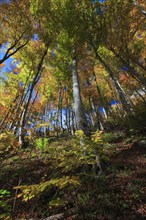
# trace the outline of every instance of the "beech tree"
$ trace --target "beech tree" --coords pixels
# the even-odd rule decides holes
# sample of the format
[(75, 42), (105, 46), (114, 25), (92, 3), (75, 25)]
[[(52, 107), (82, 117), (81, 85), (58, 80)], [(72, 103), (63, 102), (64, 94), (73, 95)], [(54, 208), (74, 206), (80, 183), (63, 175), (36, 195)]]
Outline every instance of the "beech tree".
[[(68, 130), (71, 130), (70, 118), (72, 113), (72, 125), (88, 134), (89, 130), (86, 116), (88, 111), (94, 125), (97, 121), (103, 125), (111, 111), (110, 102), (113, 97), (120, 101), (126, 114), (133, 114), (133, 104), (130, 98), (133, 91), (139, 91), (140, 88), (144, 89), (146, 85), (145, 68), (145, 38), (144, 23), (145, 15), (142, 10), (145, 10), (144, 2), (121, 0), (92, 1), (86, 0), (85, 1), (53, 0), (47, 2), (43, 0), (37, 1), (32, 0), (28, 1), (24, 0), (20, 2), (11, 0), (9, 4), (5, 2), (1, 3), (2, 9), (0, 15), (2, 28), (1, 37), (1, 45), (7, 47), (1, 59), (1, 64), (11, 56), (15, 59), (15, 63), (10, 75), (4, 73), (8, 80), (3, 79), (2, 94), (6, 94), (8, 102), (2, 96), (1, 103), (3, 111), (1, 118), (1, 127), (11, 129), (15, 134), (19, 130), (20, 145), (23, 142), (24, 132), (29, 116), (34, 110), (37, 111), (37, 115), (46, 118), (49, 102), (53, 103), (53, 107), (58, 109), (56, 117), (56, 128), (60, 127), (63, 132), (62, 113), (64, 107), (70, 109), (70, 116), (66, 115)], [(127, 79), (126, 83), (121, 83), (122, 68), (126, 68)], [(35, 101), (37, 106), (40, 100), (41, 103), (38, 112), (35, 107)], [(100, 107), (104, 107), (104, 115), (99, 111)], [(42, 123), (46, 123), (46, 119), (42, 119)], [(44, 127), (44, 135), (47, 131)], [(131, 84), (132, 79), (133, 87)]]

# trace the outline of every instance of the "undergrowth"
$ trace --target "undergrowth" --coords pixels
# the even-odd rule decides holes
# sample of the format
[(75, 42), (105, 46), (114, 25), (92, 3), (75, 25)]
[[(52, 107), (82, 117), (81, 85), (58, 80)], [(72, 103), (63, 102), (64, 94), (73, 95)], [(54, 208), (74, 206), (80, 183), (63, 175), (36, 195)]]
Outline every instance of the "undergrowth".
[[(116, 219), (118, 215), (120, 219), (125, 219), (132, 214), (134, 220), (138, 217), (141, 220), (139, 213), (134, 211), (135, 204), (143, 204), (144, 198), (144, 183), (143, 179), (133, 178), (133, 174), (135, 168), (125, 164), (120, 165), (115, 163), (111, 164), (111, 160), (117, 152), (116, 142), (121, 141), (125, 142), (126, 137), (124, 133), (110, 133), (96, 132), (89, 138), (84, 135), (82, 131), (77, 131), (74, 137), (67, 137), (52, 141), (47, 138), (36, 138), (30, 148), (22, 149), (11, 147), (9, 153), (9, 157), (5, 157), (1, 158), (2, 163), (1, 167), (0, 180), (5, 187), (1, 188), (0, 201), (0, 209), (3, 214), (2, 219), (27, 219), (33, 217), (41, 219), (59, 213), (63, 213), (63, 220), (70, 216), (74, 216), (74, 219)], [(143, 209), (139, 207), (140, 211)]]

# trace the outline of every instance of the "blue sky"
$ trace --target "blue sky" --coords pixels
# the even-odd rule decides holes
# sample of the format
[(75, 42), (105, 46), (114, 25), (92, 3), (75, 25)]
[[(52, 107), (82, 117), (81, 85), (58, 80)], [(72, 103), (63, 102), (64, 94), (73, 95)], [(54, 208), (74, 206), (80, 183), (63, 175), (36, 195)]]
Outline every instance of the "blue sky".
[[(101, 3), (107, 1), (105, 0), (98, 0), (99, 3), (100, 2)], [(97, 1), (97, 0), (92, 0), (92, 3), (96, 3)]]
[(9, 3), (11, 1), (9, 0), (0, 0), (0, 3)]
[(9, 58), (4, 62), (5, 66), (2, 67), (1, 72), (1, 73), (8, 72), (9, 69), (12, 63), (13, 59), (14, 58)]
[[(14, 59), (10, 57), (11, 58), (9, 58), (2, 64), (5, 64), (5, 66), (3, 66), (1, 70), (0, 71), (1, 71), (0, 74), (0, 75), (5, 72), (9, 72), (11, 64), (12, 64), (12, 62)], [(2, 59), (5, 53), (6, 48), (7, 50), (8, 44), (7, 42), (6, 44), (2, 45), (2, 47), (0, 49), (0, 59)], [(32, 40), (38, 40), (38, 35), (36, 34), (34, 34)], [(1, 0), (0, 2), (1, 4)], [(8, 2), (7, 0), (6, 2)]]
[[(9, 58), (2, 64), (6, 64), (1, 68), (0, 72), (1, 70), (0, 75), (5, 72), (7, 72), (10, 67), (11, 63), (12, 65), (13, 58), (9, 57), (11, 58)], [(2, 59), (3, 58), (5, 54), (5, 50), (7, 49), (8, 45), (8, 43), (4, 44), (3, 44), (0, 49), (0, 59)]]

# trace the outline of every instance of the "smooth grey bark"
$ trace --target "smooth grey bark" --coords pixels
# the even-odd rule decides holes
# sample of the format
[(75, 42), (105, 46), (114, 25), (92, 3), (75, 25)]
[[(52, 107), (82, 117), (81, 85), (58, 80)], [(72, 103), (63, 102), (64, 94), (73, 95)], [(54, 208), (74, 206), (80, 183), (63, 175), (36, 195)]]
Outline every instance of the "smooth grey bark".
[(19, 134), (18, 139), (20, 147), (24, 144), (24, 136), (25, 134), (24, 133), (23, 120), (26, 109), (27, 108), (24, 108), (22, 113), (19, 125)]
[(75, 118), (76, 122), (77, 130), (81, 130), (86, 134), (88, 134), (88, 127), (86, 118), (82, 102), (80, 91), (79, 80), (77, 68), (77, 63), (76, 56), (74, 56), (72, 64), (72, 72), (73, 88), (73, 92), (74, 106)]

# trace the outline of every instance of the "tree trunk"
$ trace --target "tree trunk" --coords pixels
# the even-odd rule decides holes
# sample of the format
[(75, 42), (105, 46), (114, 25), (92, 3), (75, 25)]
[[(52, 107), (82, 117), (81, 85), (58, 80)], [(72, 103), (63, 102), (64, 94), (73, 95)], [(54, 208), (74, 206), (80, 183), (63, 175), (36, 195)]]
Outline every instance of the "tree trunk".
[(103, 112), (106, 119), (107, 119), (107, 114), (105, 108), (105, 103), (103, 98), (99, 87), (97, 81), (96, 76), (94, 71), (93, 70), (93, 75), (96, 87), (97, 92), (100, 98), (100, 102), (102, 107), (104, 108), (104, 112)]
[(95, 51), (96, 57), (100, 63), (101, 63), (108, 73), (116, 90), (120, 100), (123, 106), (123, 107), (127, 113), (130, 112), (132, 112), (132, 108), (130, 102), (127, 98), (120, 84), (116, 78), (115, 77), (111, 69), (107, 64), (99, 55), (97, 52), (98, 51)]
[[(24, 88), (19, 101), (18, 102), (17, 107), (14, 113), (13, 112), (13, 116), (10, 125), (9, 123), (9, 127), (8, 129), (10, 130), (16, 127), (16, 124), (18, 124), (19, 116), (20, 115), (21, 117), (22, 112), (21, 114), (20, 109), (24, 102), (26, 97), (27, 97), (28, 93), (29, 93), (29, 89), (30, 85), (28, 87), (25, 93), (25, 90), (27, 86), (28, 81), (30, 77), (31, 76), (28, 76), (25, 83)], [(13, 132), (15, 133), (15, 128)]]
[(73, 93), (74, 105), (75, 117), (77, 128), (77, 130), (81, 130), (86, 134), (88, 134), (88, 127), (86, 118), (84, 110), (82, 103), (80, 92), (79, 81), (78, 73), (77, 68), (77, 62), (76, 57), (75, 55), (73, 59), (72, 70), (73, 87)]
[(146, 88), (146, 79), (143, 75), (138, 73), (133, 66), (130, 65), (123, 57), (118, 54), (117, 53), (113, 48), (110, 48), (110, 49), (113, 53), (121, 62), (124, 66), (128, 67), (128, 73), (137, 81)]
[(0, 123), (0, 128), (1, 130), (3, 126), (10, 113), (12, 113), (14, 110), (15, 106), (13, 106), (13, 103), (15, 103), (19, 97), (19, 94), (16, 94), (16, 96), (14, 100), (12, 102), (6, 114)]
[(49, 43), (46, 47), (46, 48), (43, 54), (39, 64), (38, 63), (37, 71), (32, 81), (29, 93), (28, 98), (24, 106), (24, 109), (21, 116), (19, 134), (19, 142), (20, 146), (22, 146), (24, 141), (24, 131), (25, 121), (28, 110), (29, 105), (32, 95), (34, 88), (40, 78), (41, 74), (42, 65), (45, 57), (47, 54), (48, 49), (49, 45)]

